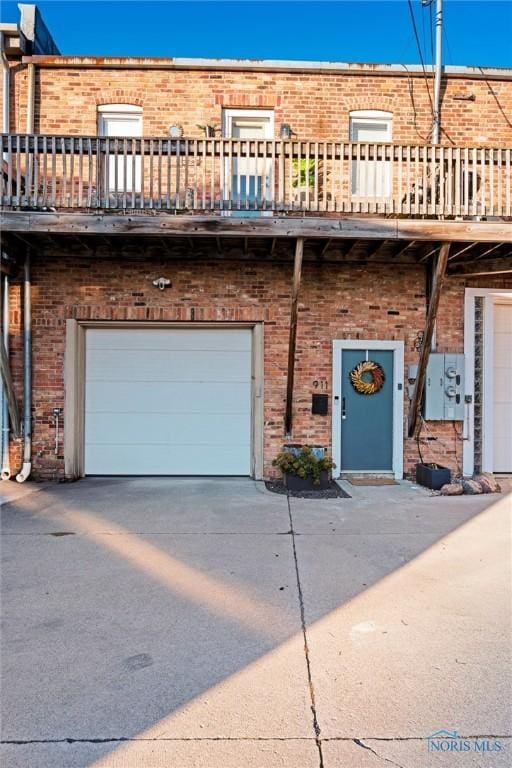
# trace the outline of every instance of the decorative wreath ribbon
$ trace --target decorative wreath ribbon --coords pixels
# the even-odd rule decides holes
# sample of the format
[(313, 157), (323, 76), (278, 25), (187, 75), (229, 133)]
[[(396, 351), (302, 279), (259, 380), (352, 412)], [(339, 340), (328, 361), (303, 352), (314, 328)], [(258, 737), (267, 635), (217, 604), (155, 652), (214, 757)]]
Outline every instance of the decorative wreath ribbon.
[[(385, 374), (383, 368), (376, 362), (368, 360), (369, 361), (362, 361), (353, 368), (349, 375), (351, 383), (356, 392), (366, 395), (371, 395), (377, 393), (383, 386), (385, 379)], [(371, 381), (364, 378), (365, 374), (371, 376)]]

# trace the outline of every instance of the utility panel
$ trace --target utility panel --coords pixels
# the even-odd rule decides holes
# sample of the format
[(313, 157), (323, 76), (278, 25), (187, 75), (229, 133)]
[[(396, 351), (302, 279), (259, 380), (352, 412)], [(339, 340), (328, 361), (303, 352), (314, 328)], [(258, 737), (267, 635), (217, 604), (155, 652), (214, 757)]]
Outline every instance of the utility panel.
[(429, 358), (425, 387), (424, 419), (429, 420), (447, 420), (451, 421), (464, 419), (465, 355), (453, 353), (432, 353)]

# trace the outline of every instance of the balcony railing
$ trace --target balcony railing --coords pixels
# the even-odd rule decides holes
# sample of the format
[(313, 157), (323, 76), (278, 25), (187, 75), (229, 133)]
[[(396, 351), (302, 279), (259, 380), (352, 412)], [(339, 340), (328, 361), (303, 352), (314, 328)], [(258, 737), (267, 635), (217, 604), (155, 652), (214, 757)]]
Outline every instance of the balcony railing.
[(129, 138), (29, 135), (2, 135), (1, 203), (7, 208), (104, 210), (149, 209), (176, 211), (248, 211), (361, 213), (412, 216), (486, 216), (507, 217), (512, 215), (511, 184), (511, 149), (294, 140)]

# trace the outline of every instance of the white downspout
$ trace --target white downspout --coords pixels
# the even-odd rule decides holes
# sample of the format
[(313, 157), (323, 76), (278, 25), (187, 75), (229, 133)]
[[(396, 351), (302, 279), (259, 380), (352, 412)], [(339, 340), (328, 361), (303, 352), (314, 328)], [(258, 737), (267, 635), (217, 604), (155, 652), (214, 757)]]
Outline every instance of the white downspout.
[(28, 83), (27, 104), (26, 133), (31, 135), (34, 134), (34, 130), (35, 122), (34, 118), (35, 112), (35, 81), (36, 67), (34, 63), (28, 63)]
[(25, 482), (31, 473), (31, 431), (32, 389), (32, 369), (31, 348), (32, 344), (31, 333), (31, 283), (30, 260), (30, 249), (27, 249), (24, 266), (24, 331), (23, 335), (24, 339), (23, 352), (24, 364), (23, 368), (24, 376), (24, 426), (23, 435), (24, 441), (23, 464), (21, 471), (16, 475), (16, 480), (21, 483)]
[[(8, 403), (3, 383), (2, 384), (2, 436), (1, 443), (2, 463), (0, 475), (1, 480), (9, 480), (11, 476), (10, 460), (9, 453), (9, 414)], [(2, 318), (3, 329), (2, 338), (0, 342), (4, 344), (7, 357), (9, 350), (9, 278), (7, 274), (4, 277), (3, 289)]]
[[(2, 63), (2, 133), (8, 133), (10, 126), (10, 67), (5, 52), (5, 38), (4, 33), (0, 31), (0, 52)], [(8, 480), (11, 476), (9, 457), (9, 417), (8, 404), (4, 386), (2, 380), (1, 395), (2, 429), (1, 440), (1, 467), (0, 476), (2, 480)], [(4, 344), (7, 355), (9, 351), (9, 278), (5, 274), (3, 288), (3, 302), (2, 309), (3, 333), (0, 342)]]

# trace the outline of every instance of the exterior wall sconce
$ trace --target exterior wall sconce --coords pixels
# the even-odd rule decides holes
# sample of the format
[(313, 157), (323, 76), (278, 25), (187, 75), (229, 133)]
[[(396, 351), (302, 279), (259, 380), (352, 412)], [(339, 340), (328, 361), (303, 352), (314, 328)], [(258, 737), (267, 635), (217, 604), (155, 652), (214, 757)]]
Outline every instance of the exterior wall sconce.
[(174, 124), (169, 127), (169, 134), (171, 138), (181, 138), (183, 134), (183, 130), (182, 126), (177, 124)]
[(292, 132), (290, 124), (286, 123), (282, 123), (280, 127), (280, 138), (284, 140), (288, 140), (291, 139)]
[(152, 281), (154, 286), (158, 287), (159, 290), (163, 291), (166, 287), (171, 285), (171, 281), (167, 278), (163, 277), (161, 277)]

